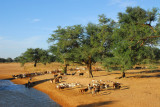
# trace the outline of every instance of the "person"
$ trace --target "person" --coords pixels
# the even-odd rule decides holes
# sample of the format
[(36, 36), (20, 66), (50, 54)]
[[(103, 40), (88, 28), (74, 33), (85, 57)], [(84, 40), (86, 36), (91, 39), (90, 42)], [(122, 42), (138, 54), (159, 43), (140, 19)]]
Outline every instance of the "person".
[(32, 78), (30, 75), (30, 80), (31, 82)]
[(31, 84), (30, 80), (28, 80), (28, 88), (29, 88)]

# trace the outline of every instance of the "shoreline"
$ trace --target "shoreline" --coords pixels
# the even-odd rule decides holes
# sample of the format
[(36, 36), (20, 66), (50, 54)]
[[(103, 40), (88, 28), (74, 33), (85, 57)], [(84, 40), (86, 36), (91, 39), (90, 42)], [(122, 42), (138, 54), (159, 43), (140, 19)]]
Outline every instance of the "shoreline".
[[(76, 107), (72, 105), (71, 105), (68, 103), (67, 103), (65, 99), (60, 96), (59, 91), (58, 93), (56, 89), (54, 90), (46, 90), (45, 87), (43, 88), (42, 89), (43, 85), (39, 84), (37, 85), (33, 87), (31, 88), (33, 88), (44, 93), (49, 96), (52, 100), (58, 104), (63, 107)], [(9, 80), (13, 82), (15, 84), (23, 85), (29, 81), (25, 78), (23, 79), (11, 79), (13, 78), (9, 75), (2, 75), (1, 74), (0, 79), (5, 80)]]
[[(96, 94), (92, 95), (91, 92), (87, 91), (87, 92), (83, 94), (78, 91), (82, 88), (81, 87), (69, 88), (67, 88), (60, 90), (56, 88), (56, 84), (50, 82), (49, 80), (53, 78), (53, 74), (47, 74), (33, 77), (31, 82), (34, 82), (33, 87), (31, 87), (42, 92), (46, 94), (55, 102), (64, 107), (99, 107), (97, 106), (106, 107), (152, 107), (152, 106), (156, 107), (160, 107), (160, 86), (158, 85), (160, 80), (160, 66), (157, 67), (159, 68), (154, 70), (146, 69), (130, 70), (126, 72), (126, 78), (118, 79), (115, 78), (119, 76), (121, 76), (120, 71), (108, 72), (103, 71), (97, 72), (93, 72), (94, 78), (88, 78), (86, 72), (84, 76), (79, 76), (78, 74), (73, 76), (71, 75), (65, 75), (61, 82), (64, 83), (79, 83), (84, 87), (86, 87), (93, 79), (96, 80), (102, 80), (109, 84), (109, 88), (103, 90)], [(19, 64), (14, 64), (10, 63), (12, 64), (0, 64), (0, 79), (7, 80), (11, 80), (13, 83), (18, 84), (24, 84), (28, 82), (29, 78), (17, 79), (12, 78), (12, 75), (15, 75), (25, 73), (29, 73), (38, 71), (42, 71), (46, 70), (50, 71), (59, 67), (58, 63), (51, 64), (46, 66), (40, 65), (36, 68), (32, 68), (33, 64), (28, 64), (24, 67), (20, 67)], [(110, 80), (116, 82), (122, 83), (122, 85), (121, 89), (115, 89), (111, 86), (114, 85), (110, 82)]]

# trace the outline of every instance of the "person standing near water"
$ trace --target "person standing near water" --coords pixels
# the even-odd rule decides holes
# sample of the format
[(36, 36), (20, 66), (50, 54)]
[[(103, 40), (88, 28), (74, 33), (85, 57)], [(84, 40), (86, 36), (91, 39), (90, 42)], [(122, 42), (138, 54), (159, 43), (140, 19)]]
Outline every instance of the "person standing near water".
[(32, 80), (32, 76), (30, 76), (30, 82)]

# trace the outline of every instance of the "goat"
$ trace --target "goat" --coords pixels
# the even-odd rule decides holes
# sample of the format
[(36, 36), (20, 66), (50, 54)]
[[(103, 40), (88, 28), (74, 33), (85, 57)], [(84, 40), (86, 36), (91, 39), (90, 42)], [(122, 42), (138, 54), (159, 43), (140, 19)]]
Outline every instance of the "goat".
[(122, 88), (121, 87), (121, 84), (117, 82), (113, 82), (113, 88), (118, 89)]
[(62, 79), (62, 76), (58, 76), (57, 78)]
[(75, 72), (73, 73), (71, 74), (74, 75), (77, 73)]
[(101, 83), (100, 85), (99, 83), (100, 89), (101, 90), (105, 88), (105, 83)]
[(95, 94), (95, 88), (93, 86), (92, 91), (92, 95)]
[(17, 79), (18, 77), (18, 75), (12, 75), (13, 78)]
[(83, 77), (84, 73), (79, 73), (79, 77), (80, 76), (82, 75)]
[(59, 74), (54, 74), (54, 78), (56, 78), (58, 75)]
[(56, 88), (60, 90), (60, 89), (64, 89), (65, 87), (61, 85), (57, 85)]
[(105, 84), (105, 87), (106, 89), (109, 88), (109, 84)]
[(53, 79), (51, 79), (50, 82), (53, 83)]
[(80, 89), (79, 91), (81, 94), (85, 94), (83, 93), (88, 91), (88, 88), (82, 88), (84, 89)]
[(88, 90), (91, 91), (93, 87), (89, 84), (88, 85)]
[(92, 95), (95, 94), (99, 93), (100, 89), (100, 86), (94, 86), (92, 89)]
[(98, 94), (100, 90), (100, 86), (95, 86), (95, 92), (97, 93), (98, 91)]
[(55, 78), (55, 84), (58, 83), (59, 83), (59, 78)]

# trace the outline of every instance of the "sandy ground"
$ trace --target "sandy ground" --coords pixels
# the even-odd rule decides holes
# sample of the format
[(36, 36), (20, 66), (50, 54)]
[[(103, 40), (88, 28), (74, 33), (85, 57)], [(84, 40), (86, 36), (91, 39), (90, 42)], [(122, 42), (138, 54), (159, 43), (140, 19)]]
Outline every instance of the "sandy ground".
[[(81, 83), (84, 87), (94, 79), (97, 80), (102, 80), (107, 82), (108, 80), (122, 83), (122, 88), (120, 89), (116, 89), (116, 90), (111, 87), (108, 89), (102, 91), (101, 90), (99, 94), (95, 95), (92, 95), (89, 91), (84, 94), (79, 93), (79, 88), (68, 88), (61, 90), (59, 90), (55, 88), (56, 84), (50, 82), (49, 79), (53, 78), (53, 74), (49, 74), (33, 77), (33, 82), (37, 82), (34, 84), (33, 88), (37, 89), (47, 94), (55, 101), (64, 107), (118, 107), (160, 107), (160, 68), (159, 68), (155, 70), (144, 69), (138, 70), (131, 70), (127, 71), (126, 76), (126, 78), (120, 79), (116, 79), (114, 78), (121, 76), (120, 71), (107, 72), (103, 71), (95, 71), (93, 72), (94, 78), (88, 78), (86, 72), (84, 76), (80, 76), (76, 75), (73, 76), (69, 75), (63, 76), (62, 83), (73, 83), (77, 82)], [(25, 84), (28, 80), (28, 78), (22, 79), (12, 79), (12, 75), (14, 74), (29, 73), (46, 69), (43, 67), (31, 68), (32, 64), (29, 64), (24, 67), (20, 67), (20, 64), (15, 63), (11, 63), (9, 64), (0, 64), (0, 79), (9, 79), (18, 84)], [(51, 70), (59, 68), (62, 65), (55, 63), (52, 64), (46, 68), (47, 70)]]

